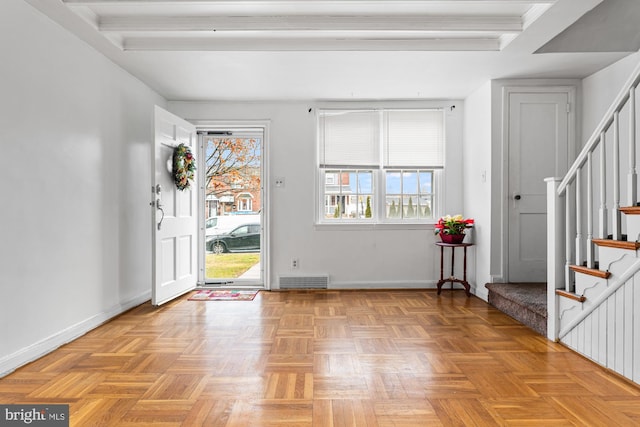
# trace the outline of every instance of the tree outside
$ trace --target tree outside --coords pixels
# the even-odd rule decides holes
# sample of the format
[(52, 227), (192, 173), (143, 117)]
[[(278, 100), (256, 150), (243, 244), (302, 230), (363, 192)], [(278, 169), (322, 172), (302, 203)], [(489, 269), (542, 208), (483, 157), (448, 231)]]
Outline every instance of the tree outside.
[(215, 216), (241, 212), (257, 212), (261, 210), (260, 182), (261, 140), (256, 138), (233, 138), (216, 136), (207, 139), (206, 148), (206, 199), (208, 203), (206, 216)]

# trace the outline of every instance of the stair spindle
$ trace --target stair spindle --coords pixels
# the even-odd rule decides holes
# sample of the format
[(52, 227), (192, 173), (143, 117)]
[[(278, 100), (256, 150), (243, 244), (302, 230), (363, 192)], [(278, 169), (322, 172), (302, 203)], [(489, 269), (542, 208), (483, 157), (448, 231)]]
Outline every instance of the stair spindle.
[(608, 234), (608, 225), (606, 195), (606, 145), (605, 132), (602, 131), (599, 138), (600, 156), (600, 195), (599, 218), (599, 222), (598, 239), (606, 239)]
[(572, 221), (571, 220), (571, 185), (566, 187), (565, 208), (565, 276), (565, 290), (570, 292), (572, 287), (571, 275), (571, 271), (570, 267), (571, 263), (571, 245), (572, 247), (571, 240), (571, 229), (570, 225)]
[(575, 216), (576, 231), (575, 238), (575, 265), (581, 265), (583, 258), (584, 260), (583, 251), (583, 246), (582, 241), (583, 237), (582, 232), (582, 179), (581, 168), (576, 175), (575, 184), (576, 199)]
[(588, 268), (595, 268), (595, 248), (593, 242), (593, 169), (593, 165), (592, 152), (589, 152), (587, 158), (587, 226), (586, 259)]
[(616, 111), (613, 116), (613, 151), (612, 155), (613, 181), (613, 196), (612, 219), (612, 230), (613, 240), (621, 240), (621, 222), (620, 199), (620, 157), (619, 153), (620, 149), (619, 130), (619, 111)]
[(628, 186), (628, 206), (634, 206), (637, 201), (637, 183), (636, 160), (636, 112), (635, 87), (631, 87), (629, 94), (629, 163)]

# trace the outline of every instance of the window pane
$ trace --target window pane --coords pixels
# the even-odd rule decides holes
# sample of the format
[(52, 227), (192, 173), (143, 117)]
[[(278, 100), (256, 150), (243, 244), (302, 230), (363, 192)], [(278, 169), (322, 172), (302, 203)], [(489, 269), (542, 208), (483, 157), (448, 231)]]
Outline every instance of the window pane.
[(416, 218), (417, 214), (416, 197), (412, 195), (413, 196), (403, 196), (403, 218)]
[(353, 181), (353, 175), (348, 172), (343, 172), (341, 173), (340, 174), (340, 180), (339, 184), (340, 184), (341, 193), (348, 193), (352, 192), (351, 188), (351, 184)]
[(401, 173), (398, 171), (388, 171), (386, 174), (386, 191), (388, 195), (401, 194)]
[(325, 174), (325, 192), (331, 194), (336, 194), (340, 192), (340, 171), (326, 171)]
[(433, 185), (433, 171), (417, 170), (386, 171), (386, 218), (419, 219), (429, 219), (433, 218), (433, 195), (431, 192)]
[(358, 194), (363, 194), (361, 193), (371, 194), (373, 189), (372, 174), (371, 172), (360, 172), (358, 176)]
[(418, 194), (418, 178), (417, 171), (412, 171), (410, 172), (403, 172), (403, 187), (402, 189), (404, 194)]
[(419, 173), (419, 179), (420, 193), (432, 193), (433, 172), (424, 172), (424, 171)]
[[(369, 195), (364, 195), (360, 196), (360, 200), (364, 199), (364, 209), (363, 214), (364, 218), (373, 218), (373, 195), (371, 194), (367, 194)], [(362, 207), (362, 203), (361, 201), (361, 205)]]
[(345, 220), (346, 219), (358, 219), (373, 218), (373, 211), (371, 207), (373, 203), (373, 171), (347, 170), (327, 170), (325, 174), (323, 218), (328, 220), (335, 219)]
[(419, 206), (418, 210), (419, 218), (426, 219), (433, 219), (432, 200), (432, 196), (427, 196), (421, 195), (419, 198)]
[(402, 207), (401, 198), (398, 196), (389, 196), (389, 194), (386, 198), (386, 218), (389, 218), (393, 219), (397, 218), (401, 218), (401, 213)]

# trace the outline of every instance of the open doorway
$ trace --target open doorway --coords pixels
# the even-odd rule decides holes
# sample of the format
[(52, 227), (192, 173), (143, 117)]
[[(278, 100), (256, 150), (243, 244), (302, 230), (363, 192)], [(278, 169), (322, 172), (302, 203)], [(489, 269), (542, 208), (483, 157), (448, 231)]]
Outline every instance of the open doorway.
[(205, 286), (264, 288), (264, 233), (263, 160), (265, 137), (265, 130), (261, 127), (255, 128), (232, 128), (205, 130), (199, 131), (203, 162), (201, 162), (203, 180), (202, 191), (201, 213), (204, 226), (202, 251), (203, 255), (203, 282)]

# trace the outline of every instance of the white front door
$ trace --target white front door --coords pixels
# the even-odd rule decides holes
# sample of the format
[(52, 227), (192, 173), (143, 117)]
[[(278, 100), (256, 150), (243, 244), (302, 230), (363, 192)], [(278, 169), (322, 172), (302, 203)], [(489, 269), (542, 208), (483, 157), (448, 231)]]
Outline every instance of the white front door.
[(510, 92), (508, 96), (508, 142), (509, 158), (507, 194), (508, 214), (508, 246), (507, 250), (509, 282), (546, 282), (546, 187), (544, 179), (548, 177), (561, 177), (567, 172), (569, 156), (569, 92)]
[(191, 148), (192, 153), (196, 154), (196, 131), (195, 126), (176, 116), (156, 106), (155, 111), (155, 141), (153, 145), (152, 158), (154, 162), (152, 216), (153, 220), (152, 241), (152, 305), (160, 305), (194, 288), (197, 280), (197, 182), (192, 182), (190, 188), (182, 191), (178, 190), (171, 172), (174, 147), (182, 143)]

